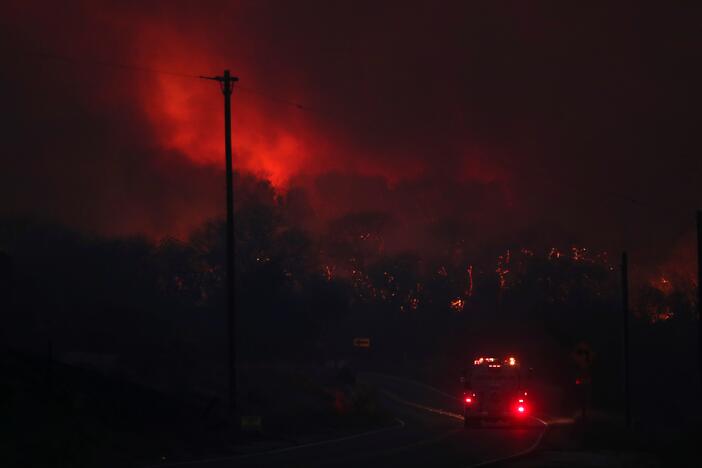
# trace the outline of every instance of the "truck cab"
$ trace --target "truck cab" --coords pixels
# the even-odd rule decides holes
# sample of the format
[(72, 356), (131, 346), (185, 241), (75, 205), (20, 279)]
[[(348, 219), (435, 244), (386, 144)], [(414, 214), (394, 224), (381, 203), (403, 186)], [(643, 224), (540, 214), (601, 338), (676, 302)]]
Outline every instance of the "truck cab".
[(482, 356), (475, 359), (472, 365), (465, 369), (462, 380), (464, 385), (463, 398), (463, 414), (466, 427), (473, 427), (479, 425), (486, 420), (516, 422), (523, 421), (531, 412), (526, 385), (527, 375), (523, 373), (521, 364), (515, 356), (508, 356), (503, 359)]

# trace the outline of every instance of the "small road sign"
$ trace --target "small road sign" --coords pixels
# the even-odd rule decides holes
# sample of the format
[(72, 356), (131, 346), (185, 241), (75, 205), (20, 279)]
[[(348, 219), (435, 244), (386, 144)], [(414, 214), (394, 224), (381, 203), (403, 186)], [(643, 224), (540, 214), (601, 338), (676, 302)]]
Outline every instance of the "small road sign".
[(353, 346), (357, 348), (370, 348), (371, 346), (371, 342), (370, 338), (354, 338), (353, 341)]

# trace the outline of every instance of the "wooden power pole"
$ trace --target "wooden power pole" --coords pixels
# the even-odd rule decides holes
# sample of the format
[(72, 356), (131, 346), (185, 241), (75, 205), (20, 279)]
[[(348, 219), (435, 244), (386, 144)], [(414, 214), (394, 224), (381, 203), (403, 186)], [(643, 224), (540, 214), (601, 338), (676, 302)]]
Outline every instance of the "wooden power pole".
[(235, 417), (236, 411), (236, 389), (237, 385), (236, 340), (235, 273), (235, 244), (234, 221), (233, 190), (232, 150), (231, 137), (231, 97), (234, 84), (239, 79), (231, 75), (229, 70), (224, 70), (223, 76), (207, 77), (203, 76), (200, 78), (214, 80), (220, 83), (224, 99), (225, 152), (226, 186), (226, 207), (227, 211), (226, 226), (226, 277), (225, 281), (227, 293), (227, 320), (228, 342), (228, 399), (230, 415)]

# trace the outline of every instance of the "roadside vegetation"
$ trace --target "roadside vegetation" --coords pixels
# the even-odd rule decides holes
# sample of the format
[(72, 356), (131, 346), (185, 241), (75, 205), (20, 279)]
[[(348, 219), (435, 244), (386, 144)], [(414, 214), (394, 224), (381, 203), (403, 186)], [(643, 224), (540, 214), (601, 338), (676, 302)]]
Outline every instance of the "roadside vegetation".
[[(621, 304), (618, 262), (605, 252), (573, 246), (523, 246), (499, 239), (473, 246), (469, 231), (447, 219), (432, 225), (433, 248), (411, 251), (393, 248), (384, 235), (395, 227), (384, 213), (358, 213), (341, 217), (322, 227), (311, 224), (303, 195), (292, 193), (280, 196), (265, 182), (248, 175), (237, 175), (236, 250), (240, 407), (251, 417), (249, 437), (312, 437), (347, 432), (388, 423), (372, 391), (352, 382), (353, 371), (364, 368), (397, 372), (454, 390), (463, 366), (479, 353), (517, 352), (543, 386), (541, 409), (552, 413), (576, 414), (585, 402), (589, 409), (615, 413), (621, 412)], [(12, 440), (35, 444), (23, 451), (37, 453), (42, 445), (85, 455), (113, 450), (139, 454), (147, 440), (150, 450), (169, 440), (185, 441), (192, 436), (201, 449), (217, 429), (226, 410), (226, 323), (223, 302), (223, 224), (213, 219), (185, 239), (105, 238), (30, 219), (4, 218), (0, 222), (3, 325), (0, 336), (11, 378), (3, 386), (3, 406), (24, 436)], [(684, 425), (698, 417), (698, 395), (695, 286), (686, 276), (639, 276), (631, 289), (631, 345), (633, 414), (643, 425)], [(54, 363), (57, 376), (83, 368), (91, 371), (63, 386), (58, 377), (47, 394), (46, 362)], [(584, 370), (572, 355), (582, 342), (592, 350), (592, 365)], [(369, 349), (354, 348), (353, 339), (368, 338)], [(11, 353), (28, 356), (25, 368)], [(576, 388), (584, 376), (588, 384)]]

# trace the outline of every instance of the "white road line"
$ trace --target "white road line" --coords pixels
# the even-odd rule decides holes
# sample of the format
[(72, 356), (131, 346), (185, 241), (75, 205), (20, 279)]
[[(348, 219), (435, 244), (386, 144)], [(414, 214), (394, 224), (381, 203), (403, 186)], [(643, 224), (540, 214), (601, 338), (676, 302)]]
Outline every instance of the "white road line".
[(267, 451), (263, 451), (249, 454), (198, 460), (150, 465), (143, 468), (154, 468), (213, 463), (223, 461), (233, 461), (246, 459), (261, 456), (272, 455), (302, 449), (351, 440), (395, 429), (403, 429), (407, 424), (399, 418), (395, 418), (397, 425), (373, 430), (333, 439), (329, 439), (321, 441), (287, 447)]
[[(480, 462), (472, 465), (469, 465), (465, 468), (474, 468), (488, 466), (496, 463), (503, 462), (529, 454), (537, 448), (541, 442), (549, 425), (546, 421), (536, 417), (531, 417), (542, 424), (545, 427), (533, 445), (522, 451), (511, 455)], [(434, 413), (462, 420), (465, 418), (461, 415), (443, 410), (422, 405), (401, 398), (387, 391), (383, 391), (387, 396), (401, 403), (420, 409)], [(425, 384), (402, 378), (381, 374), (375, 374), (375, 375), (409, 383), (429, 389), (454, 399), (459, 399), (440, 390)]]
[(389, 392), (385, 390), (380, 391), (391, 399), (392, 399), (402, 404), (426, 411), (460, 420), (462, 421), (464, 418), (462, 415), (444, 410), (423, 405), (404, 399), (393, 393)]
[[(341, 442), (371, 435), (395, 429), (403, 428), (407, 425), (400, 418), (395, 418), (397, 425), (343, 437), (316, 442), (249, 454), (192, 461), (150, 465), (143, 468), (152, 468), (182, 466), (211, 463), (223, 461), (236, 461), (261, 456), (272, 455), (312, 447)], [(539, 418), (532, 418), (544, 425), (544, 429), (533, 445), (521, 452), (504, 457), (492, 459), (468, 466), (465, 468), (474, 468), (486, 466), (526, 455), (536, 449), (545, 435), (548, 423)], [(402, 398), (383, 389), (382, 393), (400, 403), (426, 411), (460, 420), (464, 419), (463, 415), (432, 407), (419, 404)], [(365, 373), (408, 383), (427, 389), (455, 400), (461, 400), (456, 397), (431, 386), (408, 379), (377, 373)], [(441, 435), (440, 440), (457, 432), (457, 430)], [(418, 444), (413, 444), (398, 448), (403, 449), (411, 447)]]
[(545, 434), (548, 427), (548, 423), (544, 421), (539, 418), (533, 417), (544, 425), (544, 429), (539, 436), (533, 445), (526, 449), (520, 452), (504, 457), (497, 458), (477, 463), (478, 464), (469, 465), (465, 468), (473, 468), (482, 467), (511, 460), (528, 454), (534, 451), (539, 445)]

